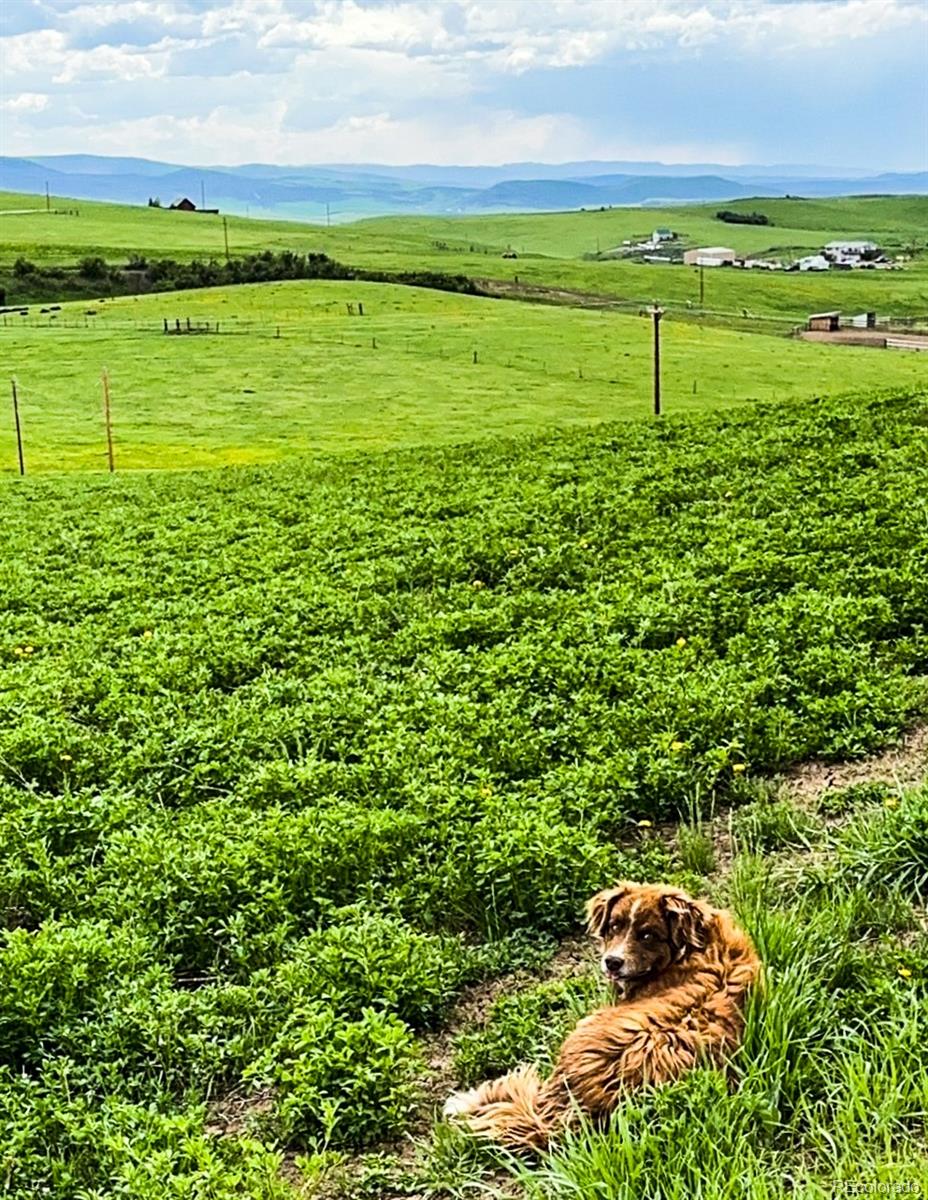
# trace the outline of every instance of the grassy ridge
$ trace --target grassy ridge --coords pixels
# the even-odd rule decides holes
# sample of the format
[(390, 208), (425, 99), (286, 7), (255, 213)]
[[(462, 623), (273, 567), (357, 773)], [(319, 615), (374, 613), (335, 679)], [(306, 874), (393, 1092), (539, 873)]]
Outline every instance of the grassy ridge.
[[(647, 238), (656, 226), (667, 225), (695, 244), (723, 244), (752, 255), (776, 247), (812, 250), (839, 236), (869, 237), (898, 249), (914, 243), (924, 246), (928, 197), (907, 196), (791, 201), (774, 199), (658, 208), (613, 208), (605, 211), (461, 216), (452, 217), (414, 216), (372, 218), (333, 228), (301, 222), (226, 217), (231, 249), (239, 253), (265, 248), (315, 248), (322, 243), (376, 252), (418, 256), (441, 239), (465, 255), (471, 245), (479, 253), (486, 248), (570, 258), (620, 245), (624, 239)], [(107, 256), (137, 250), (153, 257), (224, 253), (223, 217), (209, 214), (193, 214), (90, 201), (61, 201), (60, 209), (79, 208), (80, 216), (45, 214), (43, 197), (0, 191), (4, 260), (20, 254), (38, 261), (67, 261), (93, 252)], [(771, 217), (774, 225), (765, 227), (724, 223), (714, 217), (720, 207), (747, 212), (759, 209)]]
[[(0, 330), (5, 362), (18, 379), (28, 470), (105, 467), (99, 372), (107, 366), (112, 388), (118, 465), (123, 468), (181, 467), (264, 461), (285, 455), (452, 442), (644, 415), (651, 411), (651, 321), (617, 314), (528, 305), (375, 284), (314, 282), (258, 285), (121, 299), (91, 306), (98, 315), (85, 318), (86, 304), (70, 304), (31, 325), (14, 316)], [(825, 395), (868, 386), (917, 386), (924, 372), (918, 355), (791, 342), (668, 321), (663, 325), (663, 380), (665, 409), (676, 413), (780, 397)], [(164, 337), (162, 319), (220, 322), (219, 336)], [(12, 412), (0, 407), (1, 473), (17, 470)], [(364, 319), (347, 316), (347, 303), (364, 306)]]
[[(762, 408), (487, 447), (215, 474), (131, 479), (45, 480), (5, 488), (0, 573), (0, 909), (6, 915), (0, 962), (0, 1141), (13, 1196), (68, 1198), (94, 1188), (146, 1200), (171, 1195), (276, 1197), (276, 1148), (364, 1145), (405, 1128), (422, 1073), (417, 1035), (438, 1025), (461, 985), (542, 953), (550, 936), (574, 928), (583, 896), (618, 873), (668, 877), (680, 870), (659, 842), (639, 840), (636, 821), (687, 813), (711, 799), (751, 799), (758, 775), (810, 754), (851, 756), (889, 740), (926, 702), (928, 575), (923, 505), (928, 398), (915, 396)], [(811, 908), (760, 929), (765, 957), (782, 967), (770, 1019), (792, 1034), (780, 1066), (763, 1062), (778, 1044), (766, 1036), (754, 1046), (756, 1085), (728, 1104), (712, 1080), (693, 1083), (683, 1097), (735, 1120), (742, 1155), (766, 1160), (774, 1130), (791, 1128), (806, 1103), (856, 1104), (850, 1078), (814, 1069), (824, 1037), (849, 1037), (862, 1014), (835, 1009), (831, 951), (853, 940), (828, 902), (811, 945), (826, 955), (790, 971), (793, 929), (810, 923)], [(271, 1086), (272, 1108), (249, 1138), (211, 1136), (205, 1100), (231, 1087)], [(923, 818), (907, 809), (883, 839), (880, 886), (922, 887), (908, 863)], [(890, 1113), (887, 1076), (875, 1136), (913, 1137), (915, 1073)], [(848, 843), (848, 872), (876, 856), (873, 839)], [(672, 1156), (659, 1195), (695, 1194), (674, 1189)]]
[[(227, 218), (231, 253), (244, 253), (261, 248), (319, 250), (352, 265), (380, 270), (431, 270), (526, 282), (612, 296), (637, 304), (658, 300), (679, 307), (697, 303), (699, 291), (696, 269), (613, 261), (583, 262), (582, 255), (620, 245), (623, 239), (649, 235), (656, 225), (669, 224), (691, 244), (729, 245), (744, 253), (813, 251), (837, 236), (871, 237), (895, 252), (925, 247), (928, 197), (882, 197), (871, 199), (736, 202), (728, 207), (768, 209), (778, 223), (772, 227), (724, 224), (713, 217), (718, 205), (659, 209), (614, 209), (603, 212), (439, 218), (379, 218), (331, 228), (295, 223)], [(222, 217), (79, 202), (80, 217), (48, 215), (43, 212), (0, 217), (7, 266), (18, 254), (42, 262), (73, 262), (90, 253), (118, 262), (134, 251), (149, 257), (224, 255)], [(740, 317), (743, 310), (790, 325), (803, 321), (809, 312), (837, 308), (849, 313), (875, 308), (882, 314), (928, 316), (928, 263), (923, 254), (904, 271), (891, 273), (843, 272), (788, 274), (724, 271), (707, 273), (706, 308)], [(0, 192), (0, 208), (13, 209), (36, 204), (36, 198)], [(500, 258), (510, 244), (523, 256), (514, 262)]]

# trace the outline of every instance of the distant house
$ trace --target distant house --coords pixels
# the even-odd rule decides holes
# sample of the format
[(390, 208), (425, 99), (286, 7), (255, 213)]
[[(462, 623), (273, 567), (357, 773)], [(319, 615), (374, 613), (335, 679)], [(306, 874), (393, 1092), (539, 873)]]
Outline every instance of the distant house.
[(686, 265), (694, 265), (706, 267), (714, 267), (733, 264), (735, 260), (735, 252), (732, 248), (716, 246), (692, 249), (685, 252), (683, 260)]
[(653, 244), (658, 244), (662, 242), (674, 240), (676, 236), (672, 230), (666, 227), (658, 227), (653, 231), (651, 239)]
[(219, 209), (215, 208), (198, 208), (188, 197), (182, 197), (177, 199), (169, 206), (171, 210), (189, 212), (196, 212), (206, 214), (218, 214)]
[(839, 330), (840, 320), (840, 313), (836, 311), (812, 314), (808, 317), (807, 326), (808, 331), (819, 331), (831, 332)]
[(876, 243), (866, 240), (850, 240), (840, 239), (828, 243), (824, 248), (823, 254), (833, 261), (855, 261), (867, 257), (871, 257), (879, 253), (879, 247)]

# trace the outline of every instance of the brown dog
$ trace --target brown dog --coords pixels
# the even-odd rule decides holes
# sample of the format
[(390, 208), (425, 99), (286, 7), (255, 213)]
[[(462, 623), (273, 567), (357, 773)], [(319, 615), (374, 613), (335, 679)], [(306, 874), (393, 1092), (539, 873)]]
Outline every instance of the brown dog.
[(735, 926), (731, 916), (670, 887), (626, 882), (597, 894), (587, 904), (588, 930), (603, 944), (602, 967), (615, 993), (615, 1003), (583, 1018), (563, 1044), (555, 1070), (547, 1081), (542, 1081), (534, 1067), (523, 1067), (471, 1090), (450, 1096), (444, 1114), (479, 1135), (519, 1150), (540, 1148), (579, 1111), (598, 1121), (608, 1117), (628, 1089), (671, 1082), (700, 1061), (721, 1065), (740, 1043), (745, 995), (760, 973), (760, 962), (748, 937)]

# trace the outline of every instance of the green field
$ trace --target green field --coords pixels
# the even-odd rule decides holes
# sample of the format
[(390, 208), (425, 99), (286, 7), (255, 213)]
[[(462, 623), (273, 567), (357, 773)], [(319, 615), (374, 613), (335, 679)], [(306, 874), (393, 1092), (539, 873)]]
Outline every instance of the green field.
[[(927, 1195), (928, 789), (923, 762), (900, 782), (799, 790), (783, 774), (805, 760), (852, 761), (891, 744), (928, 713), (928, 404), (924, 355), (806, 343), (778, 335), (816, 308), (926, 314), (928, 200), (746, 201), (775, 217), (774, 228), (722, 225), (704, 208), (447, 219), (382, 219), (334, 228), (229, 219), (230, 250), (322, 250), (352, 266), (522, 279), (586, 294), (543, 305), (382, 283), (319, 280), (244, 285), (76, 302), (0, 316), (4, 376), (17, 384), (28, 477), (19, 480), (11, 404), (0, 408), (0, 1194), (13, 1200), (594, 1200), (829, 1200), (851, 1186)], [(754, 937), (767, 971), (730, 1079), (704, 1066), (669, 1088), (628, 1099), (608, 1130), (581, 1128), (539, 1159), (515, 1161), (473, 1144), (438, 1119), (444, 1094), (527, 1060), (548, 1064), (563, 1033), (604, 998), (594, 967), (574, 950), (586, 896), (621, 877), (669, 881), (732, 908)], [(88, 256), (222, 256), (221, 219), (76, 202), (81, 216), (0, 213), (0, 283), (18, 256), (57, 266)], [(662, 224), (738, 249), (811, 248), (844, 233), (916, 254), (903, 271), (809, 276), (706, 272), (707, 313), (691, 308), (698, 279), (689, 269), (586, 260), (583, 255)], [(652, 331), (639, 306), (656, 295), (669, 304), (662, 328), (664, 418), (651, 419)], [(117, 474), (107, 475), (100, 374), (106, 369), (112, 400)], [(165, 336), (162, 323), (188, 322), (211, 332)], [(35, 206), (7, 193), (0, 209)]]
[[(928, 792), (871, 786), (797, 805), (778, 792), (772, 776), (799, 759), (850, 759), (889, 743), (928, 706), (927, 395), (919, 394), (742, 407), (507, 442), (195, 473), (39, 478), (0, 485), (0, 1183), (10, 1199), (278, 1200), (299, 1195), (350, 1200), (504, 1194), (530, 1200), (606, 1196), (620, 1200), (826, 1200), (846, 1184), (924, 1189), (928, 944), (919, 916), (928, 897)], [(756, 939), (768, 972), (731, 1080), (703, 1067), (676, 1086), (628, 1101), (609, 1131), (583, 1130), (540, 1161), (500, 1161), (435, 1122), (444, 1091), (525, 1058), (548, 1058), (560, 1031), (601, 999), (593, 967), (538, 985), (560, 937), (578, 931), (584, 898), (619, 877), (667, 879), (733, 906)], [(464, 988), (500, 981), (497, 1003), (452, 1012)]]
[[(586, 261), (583, 256), (647, 234), (661, 223), (676, 229), (686, 244), (730, 245), (738, 251), (791, 255), (819, 250), (824, 243), (841, 235), (873, 238), (892, 253), (916, 254), (904, 270), (889, 272), (772, 273), (725, 271), (706, 272), (705, 308), (722, 319), (750, 314), (775, 321), (781, 329), (804, 322), (809, 312), (836, 308), (848, 313), (876, 309), (881, 315), (928, 318), (928, 196), (816, 201), (738, 201), (725, 207), (769, 212), (774, 227), (725, 224), (714, 217), (717, 206), (691, 206), (669, 209), (613, 209), (602, 212), (446, 218), (430, 217), (377, 218), (331, 228), (295, 223), (228, 217), (230, 252), (238, 255), (266, 248), (322, 251), (351, 265), (382, 270), (425, 269), (564, 288), (609, 296), (636, 305), (657, 300), (684, 311), (699, 298), (698, 272), (690, 267), (610, 261)], [(21, 255), (39, 263), (72, 263), (89, 254), (120, 262), (131, 252), (150, 257), (224, 256), (222, 217), (73, 201), (81, 216), (47, 214), (41, 210), (21, 215), (3, 215), (2, 209), (36, 208), (38, 198), (0, 192), (0, 268)], [(515, 261), (501, 258), (508, 245), (522, 256)]]
[[(123, 298), (96, 305), (69, 304), (54, 316), (8, 317), (0, 332), (5, 369), (17, 379), (27, 462), (30, 471), (102, 467), (106, 463), (100, 376), (104, 366), (109, 371), (114, 415), (117, 465), (121, 468), (204, 466), (263, 461), (286, 455), (446, 443), (647, 415), (652, 407), (651, 321), (647, 318), (478, 298), (388, 285), (333, 282), (290, 282)], [(664, 409), (672, 414), (780, 398), (825, 395), (882, 386), (914, 387), (925, 378), (920, 355), (787, 341), (668, 320), (662, 326)], [(17, 470), (12, 410), (6, 402), (0, 410), (1, 472)], [(162, 321), (220, 322), (218, 335), (164, 336)], [(364, 316), (348, 316), (347, 304), (363, 304)]]

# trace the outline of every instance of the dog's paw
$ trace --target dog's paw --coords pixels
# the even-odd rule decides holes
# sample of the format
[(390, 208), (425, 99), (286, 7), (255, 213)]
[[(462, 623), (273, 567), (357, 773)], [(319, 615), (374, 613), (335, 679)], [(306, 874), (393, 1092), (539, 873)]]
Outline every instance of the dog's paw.
[(450, 1120), (458, 1119), (465, 1117), (473, 1112), (478, 1099), (477, 1089), (452, 1093), (445, 1102), (442, 1112), (445, 1119)]

